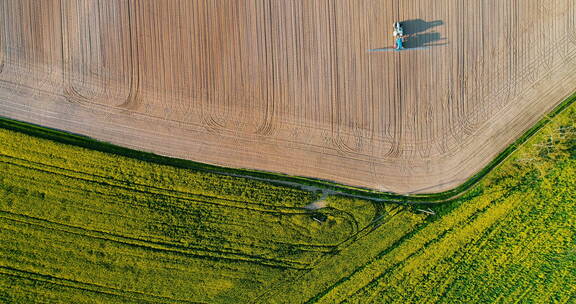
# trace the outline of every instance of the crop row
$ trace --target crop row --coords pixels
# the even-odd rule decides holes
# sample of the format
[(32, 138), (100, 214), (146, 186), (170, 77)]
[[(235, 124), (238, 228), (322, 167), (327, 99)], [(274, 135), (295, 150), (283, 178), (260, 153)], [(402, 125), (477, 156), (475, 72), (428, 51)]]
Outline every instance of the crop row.
[[(372, 203), (356, 199), (352, 205), (348, 199), (328, 197), (329, 206), (319, 210), (308, 210), (303, 207), (320, 198), (316, 193), (259, 181), (161, 165), (62, 144), (4, 129), (0, 130), (0, 172), (0, 232), (3, 245), (0, 249), (0, 287), (8, 281), (24, 283), (3, 296), (17, 298), (35, 294), (45, 300), (57, 290), (64, 292), (63, 297), (78, 297), (72, 290), (79, 289), (94, 293), (97, 298), (121, 297), (123, 301), (146, 302), (186, 302), (190, 299), (206, 301), (220, 298), (247, 299), (291, 273), (299, 273), (310, 269), (366, 231), (377, 211)], [(25, 292), (20, 290), (26, 284), (47, 285), (54, 287)]]
[(327, 303), (373, 303), (494, 302), (505, 302), (521, 300), (531, 302), (568, 302), (575, 291), (576, 274), (574, 270), (576, 223), (574, 216), (576, 209), (576, 109), (572, 108), (559, 117), (478, 186), (472, 194), (445, 205), (436, 207), (437, 216), (433, 216), (390, 250), (378, 255), (355, 272), (314, 297), (312, 302)]

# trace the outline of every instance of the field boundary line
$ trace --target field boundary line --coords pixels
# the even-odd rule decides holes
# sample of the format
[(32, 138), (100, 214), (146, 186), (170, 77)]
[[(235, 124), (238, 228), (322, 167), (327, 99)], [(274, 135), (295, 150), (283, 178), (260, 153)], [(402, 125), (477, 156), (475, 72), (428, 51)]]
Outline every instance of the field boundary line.
[(410, 194), (406, 195), (341, 184), (331, 181), (264, 171), (236, 168), (230, 168), (187, 160), (169, 157), (123, 147), (109, 143), (96, 140), (86, 136), (61, 130), (49, 128), (0, 116), (0, 128), (6, 129), (36, 137), (45, 139), (65, 144), (153, 163), (215, 174), (261, 181), (275, 185), (289, 187), (303, 190), (320, 192), (332, 195), (341, 195), (346, 197), (369, 200), (377, 202), (407, 204), (435, 204), (447, 202), (463, 195), (512, 154), (555, 117), (573, 104), (576, 100), (576, 93), (573, 93), (526, 131), (517, 139), (502, 151), (482, 169), (459, 186), (449, 190), (437, 193), (421, 194)]

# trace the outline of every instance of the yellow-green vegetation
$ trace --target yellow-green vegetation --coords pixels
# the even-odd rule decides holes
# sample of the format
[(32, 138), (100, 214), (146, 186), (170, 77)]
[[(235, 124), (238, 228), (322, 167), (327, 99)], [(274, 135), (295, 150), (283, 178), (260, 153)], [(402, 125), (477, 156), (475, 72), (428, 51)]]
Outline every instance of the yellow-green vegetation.
[(310, 211), (302, 207), (319, 198), (319, 194), (262, 182), (153, 164), (133, 159), (60, 144), (11, 131), (0, 129), (0, 272), (3, 299), (26, 302), (36, 297), (94, 300), (108, 301), (113, 296), (115, 300), (142, 301), (247, 301), (265, 290), (272, 282), (284, 277), (286, 271), (303, 271), (312, 267), (319, 260), (333, 253), (339, 246), (368, 225), (374, 213), (373, 205), (369, 203)]
[[(571, 106), (555, 118), (468, 192), (459, 198), (444, 204), (398, 205), (333, 195), (325, 197), (319, 193), (262, 181), (167, 165), (67, 144), (0, 127), (0, 302), (130, 303), (249, 303), (331, 303), (530, 302), (538, 303), (575, 301), (576, 288), (576, 108)], [(303, 208), (314, 202), (322, 209)]]
[[(576, 301), (576, 108), (572, 106), (558, 117), (464, 197), (444, 205), (435, 207), (436, 215), (427, 217), (418, 227), (391, 246), (385, 246), (379, 253), (371, 255), (366, 262), (321, 291), (315, 290), (300, 300), (321, 303), (480, 303), (570, 303)], [(386, 227), (373, 232), (386, 241), (393, 235), (406, 232)]]

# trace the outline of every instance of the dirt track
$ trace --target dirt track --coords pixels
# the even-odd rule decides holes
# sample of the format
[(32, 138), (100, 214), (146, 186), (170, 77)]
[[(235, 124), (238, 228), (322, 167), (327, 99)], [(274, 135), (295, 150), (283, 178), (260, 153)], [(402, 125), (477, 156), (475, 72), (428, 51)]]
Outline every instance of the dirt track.
[[(502, 149), (576, 88), (576, 4), (573, 0), (423, 1), (151, 1), (68, 1), (0, 0), (0, 115), (84, 134), (125, 146), (208, 163), (283, 172), (402, 193), (442, 191), (457, 186), (489, 162)], [(406, 21), (409, 46), (432, 45), (429, 49), (403, 52), (367, 52), (392, 45), (391, 24), (397, 20)]]

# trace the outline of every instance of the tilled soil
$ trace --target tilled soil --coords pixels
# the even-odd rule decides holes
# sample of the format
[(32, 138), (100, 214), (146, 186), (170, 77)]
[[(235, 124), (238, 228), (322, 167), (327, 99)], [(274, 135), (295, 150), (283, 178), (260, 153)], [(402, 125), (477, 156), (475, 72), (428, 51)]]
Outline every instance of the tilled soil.
[[(227, 166), (252, 168), (327, 179), (347, 184), (403, 193), (437, 192), (455, 187), (479, 170), (510, 143), (576, 89), (576, 6), (573, 0), (423, 1), (240, 1), (166, 1), (0, 0), (0, 115), (86, 135), (112, 143), (171, 156)], [(429, 47), (401, 52), (372, 52), (368, 50), (392, 46), (392, 22), (404, 21), (407, 47)]]

